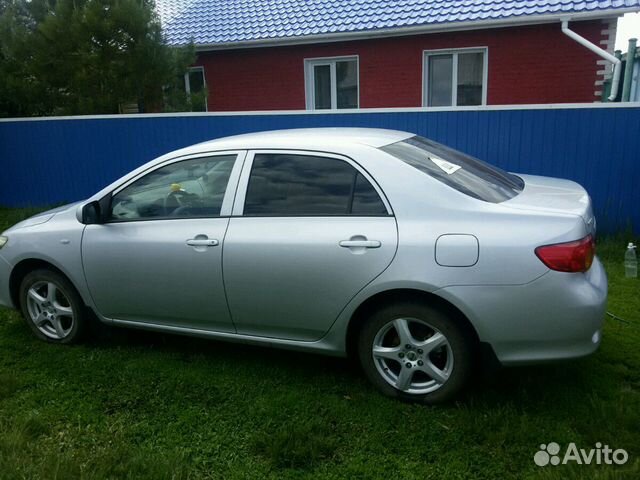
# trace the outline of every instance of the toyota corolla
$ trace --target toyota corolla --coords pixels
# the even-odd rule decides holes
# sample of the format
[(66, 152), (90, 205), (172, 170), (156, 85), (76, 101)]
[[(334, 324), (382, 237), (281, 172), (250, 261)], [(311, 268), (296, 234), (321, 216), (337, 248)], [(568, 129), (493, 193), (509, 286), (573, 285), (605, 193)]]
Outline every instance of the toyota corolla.
[(607, 292), (606, 274), (595, 253), (595, 224), (589, 196), (579, 184), (566, 180), (510, 173), (425, 138), (400, 131), (338, 128), (265, 132), (218, 139), (169, 153), (140, 167), (84, 201), (39, 214), (10, 228), (0, 236), (0, 304), (20, 309), (33, 333), (42, 340), (63, 344), (78, 342), (93, 316), (107, 324), (358, 358), (368, 379), (384, 394), (430, 404), (453, 398), (472, 379), (483, 358), (512, 366), (574, 358), (594, 353), (600, 342)]

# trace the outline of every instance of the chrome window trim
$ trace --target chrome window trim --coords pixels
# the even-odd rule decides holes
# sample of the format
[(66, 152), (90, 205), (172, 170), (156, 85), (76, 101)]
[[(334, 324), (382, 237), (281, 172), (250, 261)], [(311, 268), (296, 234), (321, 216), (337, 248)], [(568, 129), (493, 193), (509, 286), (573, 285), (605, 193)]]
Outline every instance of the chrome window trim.
[(247, 151), (243, 167), (239, 181), (231, 215), (233, 217), (257, 218), (272, 217), (280, 218), (291, 217), (371, 217), (378, 217), (382, 215), (324, 215), (320, 214), (310, 215), (276, 215), (244, 216), (244, 207), (249, 180), (255, 155), (260, 154), (283, 154), (313, 156), (340, 160), (347, 163), (366, 178), (374, 188), (385, 206), (387, 210), (387, 216), (394, 216), (393, 211), (389, 202), (383, 191), (373, 177), (360, 165), (352, 159), (346, 156), (334, 153), (320, 151), (291, 149), (256, 149)]
[(208, 216), (169, 218), (155, 218), (114, 220), (110, 220), (104, 223), (125, 223), (141, 221), (182, 220), (192, 218), (216, 218), (227, 217), (231, 215), (232, 208), (238, 185), (238, 180), (242, 171), (247, 152), (246, 150), (223, 150), (219, 151), (202, 152), (175, 157), (154, 165), (135, 176), (127, 180), (110, 192), (111, 198), (133, 183), (150, 173), (166, 166), (184, 161), (195, 160), (201, 158), (208, 158), (222, 156), (236, 155), (233, 167), (229, 177), (222, 204), (220, 214), (215, 216)]

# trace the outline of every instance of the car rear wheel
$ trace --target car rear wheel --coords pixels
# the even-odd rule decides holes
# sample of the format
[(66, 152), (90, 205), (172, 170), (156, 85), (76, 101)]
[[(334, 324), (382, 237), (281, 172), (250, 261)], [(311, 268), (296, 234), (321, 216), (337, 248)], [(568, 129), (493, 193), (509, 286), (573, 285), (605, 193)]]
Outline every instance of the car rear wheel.
[(77, 342), (83, 334), (86, 322), (86, 309), (78, 293), (68, 280), (60, 274), (51, 270), (41, 269), (27, 274), (21, 283), (20, 294), (21, 309), (26, 322), (38, 338), (54, 343), (68, 344)]
[(390, 305), (376, 312), (362, 328), (359, 339), (358, 350), (361, 363), (366, 374), (375, 386), (385, 395), (422, 403), (432, 404), (451, 400), (465, 387), (469, 380), (473, 363), (474, 342), (459, 324), (439, 310), (428, 305), (412, 303)]

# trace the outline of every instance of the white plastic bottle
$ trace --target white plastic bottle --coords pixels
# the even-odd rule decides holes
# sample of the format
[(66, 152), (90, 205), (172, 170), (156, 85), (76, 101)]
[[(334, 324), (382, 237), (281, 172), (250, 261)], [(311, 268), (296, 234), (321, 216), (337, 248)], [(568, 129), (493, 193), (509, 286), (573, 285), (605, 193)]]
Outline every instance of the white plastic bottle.
[(625, 255), (624, 265), (625, 267), (625, 276), (628, 278), (637, 278), (638, 273), (637, 270), (637, 264), (636, 247), (633, 243), (629, 243)]

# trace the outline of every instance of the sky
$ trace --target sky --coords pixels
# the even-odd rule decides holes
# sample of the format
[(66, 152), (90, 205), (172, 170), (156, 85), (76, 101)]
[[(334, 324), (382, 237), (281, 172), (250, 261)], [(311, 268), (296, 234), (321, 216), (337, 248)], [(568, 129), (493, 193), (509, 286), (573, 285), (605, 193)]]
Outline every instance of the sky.
[(615, 49), (625, 52), (627, 51), (629, 38), (638, 38), (640, 41), (640, 13), (628, 13), (618, 20)]

